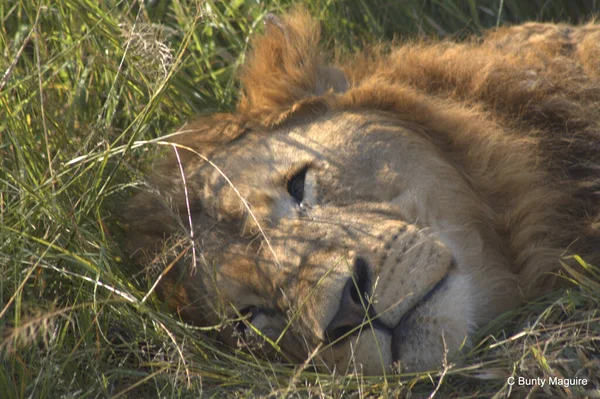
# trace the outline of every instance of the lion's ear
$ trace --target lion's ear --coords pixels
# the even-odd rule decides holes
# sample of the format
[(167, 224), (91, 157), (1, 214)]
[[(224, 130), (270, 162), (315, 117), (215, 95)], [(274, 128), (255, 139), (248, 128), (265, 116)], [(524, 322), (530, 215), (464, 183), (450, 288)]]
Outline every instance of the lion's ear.
[(260, 113), (272, 114), (289, 110), (296, 104), (322, 95), (328, 92), (342, 92), (348, 89), (348, 83), (342, 71), (325, 63), (324, 55), (319, 48), (320, 26), (305, 10), (297, 9), (295, 11), (280, 18), (270, 15), (265, 16), (265, 33), (252, 41), (252, 49), (241, 75), (243, 93), (239, 108), (240, 112), (253, 114)]

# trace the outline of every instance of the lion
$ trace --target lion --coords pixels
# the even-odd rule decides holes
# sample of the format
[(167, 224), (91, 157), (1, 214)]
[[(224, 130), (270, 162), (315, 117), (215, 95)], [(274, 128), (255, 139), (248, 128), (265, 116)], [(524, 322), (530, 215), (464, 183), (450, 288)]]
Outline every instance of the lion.
[(236, 111), (202, 117), (185, 125), (171, 138), (173, 151), (148, 180), (151, 189), (136, 194), (126, 206), (127, 246), (137, 264), (164, 266), (156, 290), (186, 321), (202, 325), (221, 325), (220, 337), (226, 345), (257, 342), (270, 355), (343, 373), (353, 371), (369, 375), (435, 369), (467, 348), (478, 329), (498, 316), (561, 285), (561, 263), (567, 254), (578, 254), (596, 265), (600, 257), (600, 26), (535, 23), (497, 29), (467, 41), (431, 40), (410, 41), (388, 48), (376, 47), (332, 61), (320, 47), (320, 25), (301, 9), (281, 17), (267, 16), (265, 32), (253, 39), (251, 51), (240, 74), (241, 96)]

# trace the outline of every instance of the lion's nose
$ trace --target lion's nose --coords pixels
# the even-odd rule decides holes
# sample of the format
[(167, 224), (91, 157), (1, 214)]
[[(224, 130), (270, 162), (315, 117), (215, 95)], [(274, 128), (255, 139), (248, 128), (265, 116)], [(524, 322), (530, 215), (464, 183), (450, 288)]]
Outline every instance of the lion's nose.
[(368, 299), (370, 284), (368, 272), (368, 263), (362, 258), (357, 258), (354, 263), (354, 276), (347, 281), (344, 287), (340, 301), (339, 309), (326, 329), (326, 336), (330, 342), (334, 342), (343, 337), (359, 330), (361, 325), (368, 325), (369, 319), (375, 317), (375, 312)]

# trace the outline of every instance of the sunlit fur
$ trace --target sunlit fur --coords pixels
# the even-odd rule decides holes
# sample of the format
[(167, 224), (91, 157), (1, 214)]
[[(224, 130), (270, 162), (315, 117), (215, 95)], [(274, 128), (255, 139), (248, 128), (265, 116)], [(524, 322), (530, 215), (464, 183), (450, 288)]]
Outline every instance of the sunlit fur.
[[(394, 362), (406, 371), (440, 367), (446, 351), (451, 358), (481, 325), (556, 285), (561, 256), (576, 253), (598, 265), (600, 255), (600, 26), (593, 23), (582, 26), (532, 23), (493, 31), (467, 42), (415, 41), (388, 50), (378, 47), (331, 62), (319, 46), (319, 25), (305, 11), (299, 10), (281, 18), (268, 17), (264, 34), (253, 39), (252, 50), (241, 73), (242, 94), (236, 112), (205, 117), (184, 126), (175, 138), (186, 178), (187, 199), (178, 162), (173, 154), (157, 168), (150, 181), (153, 191), (136, 194), (123, 213), (129, 225), (127, 244), (137, 263), (166, 265), (177, 259), (157, 290), (186, 320), (201, 324), (218, 324), (224, 316), (236, 318), (240, 309), (251, 307), (263, 309), (252, 321), (253, 326), (274, 341), (287, 329), (279, 343), (285, 356), (302, 363), (319, 344), (323, 347), (311, 363), (344, 372), (355, 367), (371, 375), (391, 370)], [(356, 274), (354, 268), (359, 257), (368, 263), (369, 287), (363, 306), (374, 308), (386, 329), (371, 329), (367, 319), (362, 329), (330, 346), (326, 330), (339, 313), (345, 284)], [(286, 182), (301, 168), (308, 167), (302, 208), (286, 192)], [(195, 257), (190, 246), (188, 203), (194, 228)], [(221, 339), (232, 345), (231, 328), (224, 328)], [(443, 287), (426, 296), (439, 283)]]

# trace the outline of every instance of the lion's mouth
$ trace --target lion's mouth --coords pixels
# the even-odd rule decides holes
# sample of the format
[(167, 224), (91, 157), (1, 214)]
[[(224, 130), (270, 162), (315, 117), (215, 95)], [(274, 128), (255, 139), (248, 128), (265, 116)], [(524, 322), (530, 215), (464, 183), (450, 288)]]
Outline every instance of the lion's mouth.
[[(392, 344), (391, 349), (393, 362), (395, 363), (399, 360), (402, 349), (402, 346), (407, 337), (413, 334), (419, 334), (418, 324), (413, 316), (419, 308), (423, 307), (428, 302), (447, 287), (450, 273), (448, 273), (437, 283), (411, 308), (405, 313), (395, 327), (393, 327), (390, 331), (392, 338)], [(449, 269), (453, 269), (455, 266), (454, 260)]]
[(390, 330), (395, 331), (400, 328), (404, 325), (416, 309), (420, 307), (426, 303), (434, 296), (439, 292), (443, 290), (446, 285), (449, 278), (450, 273), (456, 268), (456, 261), (452, 259), (445, 275), (426, 292), (421, 294), (421, 298), (416, 301), (402, 316), (398, 322), (395, 326), (390, 327)]
[(384, 331), (394, 337), (394, 341), (397, 334), (409, 329), (409, 321), (411, 316), (417, 308), (421, 307), (439, 292), (443, 290), (449, 278), (450, 271), (455, 268), (455, 262), (452, 260), (447, 274), (439, 281), (407, 310), (395, 326), (388, 325), (382, 321), (374, 307), (370, 305), (368, 309), (368, 316), (366, 315), (361, 326), (356, 326), (348, 325), (341, 327), (329, 332), (328, 337), (331, 342), (335, 345), (340, 345), (347, 338), (361, 334), (365, 327)]
[(407, 311), (403, 316), (399, 322), (394, 328), (394, 330), (400, 327), (403, 323), (414, 311), (417, 308), (431, 299), (435, 294), (443, 289), (448, 280), (449, 273), (448, 273), (423, 296), (420, 300), (416, 302), (414, 306)]
[(437, 283), (419, 300), (405, 313), (397, 324), (397, 325), (391, 328), (394, 332), (398, 329), (402, 327), (414, 312), (418, 308), (430, 300), (435, 294), (443, 289), (448, 280), (448, 274), (447, 274)]
[[(446, 262), (435, 265), (438, 271), (443, 271), (423, 290), (417, 290), (409, 297), (410, 303), (400, 301), (391, 306), (373, 294), (374, 288), (382, 286), (370, 283), (372, 276), (364, 272), (370, 265), (361, 257), (355, 263), (356, 272), (354, 277), (348, 281), (342, 292), (339, 309), (327, 329), (325, 339), (330, 348), (341, 357), (333, 362), (344, 362), (348, 352), (360, 354), (359, 358), (373, 366), (377, 362), (373, 360), (375, 348), (381, 346), (383, 359), (387, 369), (401, 360), (406, 361), (406, 352), (410, 353), (409, 347), (418, 346), (427, 351), (426, 331), (422, 330), (423, 318), (429, 318), (427, 310), (432, 304), (442, 300), (456, 273), (456, 263), (451, 254)], [(368, 302), (358, 300), (364, 296)], [(406, 280), (405, 285), (411, 284), (411, 280)]]

